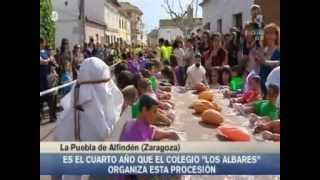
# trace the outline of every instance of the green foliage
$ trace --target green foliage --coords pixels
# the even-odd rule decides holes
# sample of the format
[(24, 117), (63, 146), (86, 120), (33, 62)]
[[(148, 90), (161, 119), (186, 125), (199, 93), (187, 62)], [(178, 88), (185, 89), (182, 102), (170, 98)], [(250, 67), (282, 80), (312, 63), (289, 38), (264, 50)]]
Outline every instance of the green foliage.
[(52, 19), (51, 17), (52, 15), (52, 4), (51, 0), (40, 0), (40, 36), (44, 38), (48, 44), (49, 45), (52, 47), (56, 47), (54, 46), (55, 38), (55, 23)]

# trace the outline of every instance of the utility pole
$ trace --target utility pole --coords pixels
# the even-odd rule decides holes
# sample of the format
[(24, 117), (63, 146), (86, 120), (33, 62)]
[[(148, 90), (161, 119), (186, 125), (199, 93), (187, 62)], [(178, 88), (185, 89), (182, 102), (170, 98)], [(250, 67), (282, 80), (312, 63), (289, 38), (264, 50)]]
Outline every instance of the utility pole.
[(196, 0), (196, 4), (195, 17), (196, 19), (198, 17), (197, 12), (198, 12), (198, 8), (199, 4), (198, 5), (198, 0)]
[(79, 9), (80, 17), (79, 15), (80, 19), (80, 41), (83, 45), (85, 42), (85, 36), (86, 38), (85, 33), (86, 33), (85, 30), (85, 0), (80, 0), (80, 4)]

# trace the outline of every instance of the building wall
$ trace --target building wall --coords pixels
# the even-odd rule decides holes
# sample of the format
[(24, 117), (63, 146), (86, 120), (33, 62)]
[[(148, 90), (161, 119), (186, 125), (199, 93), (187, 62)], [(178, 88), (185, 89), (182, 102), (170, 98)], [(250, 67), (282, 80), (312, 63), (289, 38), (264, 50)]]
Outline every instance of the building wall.
[(107, 25), (108, 29), (106, 31), (106, 35), (107, 35), (109, 39), (109, 43), (113, 43), (118, 41), (119, 38), (128, 43), (131, 43), (130, 25), (130, 21), (124, 15), (120, 14), (119, 9), (110, 3), (106, 1), (104, 4), (105, 4), (104, 11), (104, 21)]
[(142, 36), (142, 37), (141, 41), (142, 45), (147, 45), (148, 41), (147, 33), (145, 31)]
[(264, 20), (265, 24), (271, 23), (271, 22), (275, 23), (280, 26), (280, 0), (255, 0), (255, 3), (260, 5), (264, 16)]
[(104, 11), (104, 22), (106, 23), (107, 27), (106, 34), (107, 38), (107, 42), (112, 43), (116, 42), (117, 37), (118, 39), (119, 31), (118, 27), (119, 25), (119, 14), (117, 8), (115, 8), (112, 4), (107, 1), (105, 2)]
[(104, 22), (104, 17), (105, 19), (104, 12), (104, 4), (105, 0), (85, 0), (85, 15), (90, 18), (92, 18), (101, 22)]
[(158, 29), (155, 29), (153, 30), (147, 34), (147, 43), (149, 46), (154, 48), (155, 47), (158, 45), (158, 33), (159, 33)]
[(117, 29), (118, 28), (119, 16), (118, 10), (109, 3), (105, 2), (104, 13), (105, 11), (104, 16), (104, 21), (107, 25), (109, 27), (113, 29)]
[(79, 0), (75, 0), (69, 1), (67, 7), (64, 2), (66, 1), (64, 0), (54, 0), (53, 3), (53, 8), (58, 14), (58, 20), (56, 23), (56, 30), (55, 43), (56, 47), (59, 47), (62, 39), (64, 38), (68, 38), (71, 45), (78, 44), (80, 44), (80, 31), (79, 8)]
[[(170, 41), (173, 41), (179, 36), (183, 37), (183, 33), (178, 27), (174, 26), (163, 26), (159, 28), (158, 38), (163, 38)], [(202, 25), (197, 25), (199, 26), (195, 26), (191, 32), (197, 33), (196, 32), (196, 30), (202, 27)]]
[(172, 41), (176, 39), (177, 36), (183, 36), (183, 32), (178, 28), (173, 26), (169, 26), (167, 27), (160, 27), (159, 29), (158, 38), (162, 38), (166, 40)]
[(148, 46), (152, 47), (156, 47), (158, 43), (158, 38), (156, 37), (147, 37), (147, 42)]
[[(104, 28), (101, 27), (101, 26), (91, 23), (86, 23), (85, 29), (86, 33), (86, 37), (85, 41), (89, 43), (90, 37), (93, 37), (95, 42), (103, 43), (105, 42), (104, 37), (105, 39), (105, 32)], [(97, 38), (96, 34), (97, 36), (98, 34), (98, 40)]]
[(142, 16), (141, 16), (136, 13), (132, 11), (130, 11), (129, 13), (130, 19), (129, 17), (130, 25), (131, 41), (136, 44), (142, 43), (143, 39), (143, 29)]
[(209, 21), (211, 25), (210, 28), (211, 31), (217, 31), (217, 23), (218, 19), (222, 19), (222, 33), (224, 33), (228, 32), (230, 28), (235, 25), (234, 24), (233, 15), (238, 13), (242, 13), (242, 23), (243, 25), (248, 21), (251, 19), (250, 11), (250, 7), (254, 2), (254, 0), (210, 0), (202, 6), (203, 10), (202, 9), (203, 15), (203, 24), (205, 24)]
[(119, 27), (119, 37), (124, 41), (129, 44), (131, 44), (131, 33), (130, 22), (128, 18), (122, 15), (119, 15), (119, 21), (118, 25), (119, 23), (118, 29)]

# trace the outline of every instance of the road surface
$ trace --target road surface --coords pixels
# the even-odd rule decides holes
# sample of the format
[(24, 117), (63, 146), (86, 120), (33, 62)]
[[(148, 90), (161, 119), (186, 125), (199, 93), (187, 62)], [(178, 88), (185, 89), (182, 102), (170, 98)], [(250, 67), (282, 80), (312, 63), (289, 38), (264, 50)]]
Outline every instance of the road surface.
[[(196, 100), (198, 95), (194, 94), (191, 90), (184, 93), (179, 93), (179, 87), (175, 87), (172, 91), (172, 100), (175, 104), (176, 119), (173, 124), (169, 127), (160, 127), (163, 129), (173, 129), (178, 131), (182, 135), (184, 140), (191, 141), (222, 141), (217, 136), (217, 131), (215, 127), (210, 125), (201, 123), (200, 121), (201, 117), (193, 114), (193, 110), (188, 107)], [(222, 96), (221, 90), (217, 89), (213, 89), (214, 95), (214, 100), (218, 105), (222, 107), (222, 113), (227, 123), (241, 126), (245, 128), (250, 132), (253, 130), (249, 128), (249, 122), (247, 117), (241, 116), (235, 113), (232, 108), (228, 108), (229, 101)], [(40, 126), (40, 141), (52, 141), (52, 133), (55, 127), (55, 123), (45, 123), (49, 120), (45, 120), (43, 125)], [(128, 109), (123, 115), (120, 121), (130, 118), (130, 110)], [(252, 137), (253, 141), (259, 140), (262, 138), (258, 135)]]
[[(173, 129), (179, 132), (183, 139), (187, 141), (222, 141), (217, 136), (217, 131), (215, 127), (201, 123), (200, 120), (201, 117), (193, 115), (193, 110), (189, 108), (193, 101), (197, 99), (197, 95), (192, 93), (192, 91), (188, 91), (184, 93), (180, 93), (178, 87), (175, 87), (172, 92), (172, 99), (175, 103), (176, 119), (172, 126), (168, 127), (160, 127), (166, 129)], [(224, 99), (222, 94), (219, 89), (214, 89), (215, 102), (222, 107), (222, 113), (228, 123), (239, 125), (249, 130), (247, 131), (253, 131), (247, 126), (249, 125), (248, 118), (235, 114), (232, 109), (228, 107), (228, 100)], [(187, 176), (182, 179), (189, 180), (278, 180), (281, 178), (278, 176)], [(52, 133), (55, 123), (48, 123), (40, 126), (40, 138), (44, 141), (52, 141)], [(130, 109), (127, 109), (119, 121), (120, 124), (124, 122), (124, 120), (130, 117)], [(49, 176), (40, 176), (40, 180), (51, 180)], [(116, 130), (114, 139), (119, 135), (120, 131)], [(256, 138), (259, 139), (259, 136), (253, 138), (254, 142)], [(87, 176), (82, 180), (86, 180), (89, 178)]]

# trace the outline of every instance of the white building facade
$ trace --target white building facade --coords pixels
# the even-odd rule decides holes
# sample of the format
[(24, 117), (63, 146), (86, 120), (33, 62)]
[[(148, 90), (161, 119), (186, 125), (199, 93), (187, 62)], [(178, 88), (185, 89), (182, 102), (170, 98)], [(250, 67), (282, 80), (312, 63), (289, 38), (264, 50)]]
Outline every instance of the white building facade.
[(211, 32), (218, 32), (225, 33), (229, 32), (230, 28), (235, 26), (242, 29), (246, 22), (251, 21), (250, 7), (254, 4), (254, 0), (204, 0), (200, 5), (202, 7), (203, 17), (203, 25), (207, 25), (210, 29)]
[(80, 1), (78, 0), (72, 0), (68, 1), (62, 0), (54, 0), (53, 3), (53, 7), (54, 11), (56, 11), (58, 15), (58, 19), (55, 24), (56, 24), (56, 28), (55, 43), (56, 47), (59, 47), (62, 39), (65, 38), (69, 39), (70, 43), (73, 44), (79, 44), (81, 40), (80, 34), (81, 32), (81, 24), (79, 16), (80, 15), (79, 11)]
[[(53, 9), (57, 12), (58, 16), (58, 20), (56, 22), (56, 34), (55, 43), (57, 47), (60, 46), (61, 40), (66, 37), (72, 45), (79, 44), (83, 44), (82, 40), (83, 26), (80, 17), (80, 6), (81, 0), (53, 0)], [(84, 27), (85, 35), (84, 39), (87, 43), (91, 37), (97, 42), (105, 42), (105, 29), (106, 27), (104, 19), (104, 8), (103, 10), (105, 0), (84, 0), (84, 7), (85, 25)]]
[[(178, 37), (183, 37), (183, 33), (176, 25), (173, 20), (169, 19), (162, 19), (159, 21), (159, 25), (158, 38), (162, 38), (169, 41), (173, 41)], [(202, 27), (202, 18), (197, 18), (196, 21), (196, 23), (192, 31), (193, 32), (194, 32), (198, 29)]]
[(88, 42), (90, 38), (94, 38), (95, 42), (97, 42), (101, 43), (105, 42), (105, 32), (106, 26), (104, 12), (104, 4), (105, 0), (85, 0), (85, 5), (84, 3), (85, 11), (86, 22), (85, 31), (85, 41)]
[(106, 26), (107, 26), (106, 31), (106, 43), (110, 44), (111, 43), (117, 43), (115, 42), (130, 44), (131, 42), (131, 38), (130, 23), (129, 18), (126, 11), (122, 8), (121, 4), (116, 1), (112, 0), (107, 0), (105, 1), (104, 10), (104, 14)]
[(128, 2), (121, 2), (121, 7), (123, 11), (125, 11), (128, 16), (130, 24), (130, 26), (131, 42), (134, 44), (145, 44), (146, 42), (146, 38), (143, 30), (144, 26), (143, 22), (142, 21), (143, 12), (137, 7), (133, 5)]
[(147, 34), (147, 42), (148, 46), (152, 47), (156, 47), (158, 44), (158, 36), (159, 30), (157, 29), (153, 29), (152, 31)]
[(54, 11), (56, 11), (58, 15), (58, 19), (56, 23), (56, 36), (55, 43), (57, 47), (59, 47), (62, 39), (67, 38), (73, 47), (74, 44), (82, 44), (83, 34), (83, 27), (85, 34), (85, 42), (89, 42), (90, 38), (93, 38), (95, 42), (103, 43), (107, 43), (124, 42), (130, 45), (131, 41), (131, 32), (130, 19), (126, 11), (122, 9), (121, 5), (119, 4), (117, 0), (84, 0), (84, 9), (85, 25), (82, 24), (80, 17), (80, 4), (81, 0), (54, 0), (53, 3)]
[(159, 29), (159, 35), (158, 33), (159, 38), (162, 38), (167, 40), (171, 42), (172, 41), (176, 39), (176, 37), (181, 36), (183, 36), (183, 32), (178, 28), (174, 26), (164, 26)]
[(125, 42), (127, 44), (131, 44), (131, 32), (130, 21), (127, 12), (121, 8), (120, 7), (119, 14), (118, 26), (119, 28), (119, 38), (120, 42)]
[(105, 3), (104, 10), (105, 21), (107, 25), (106, 34), (106, 39), (107, 43), (113, 43), (117, 42), (117, 40), (119, 32), (118, 25), (119, 27), (118, 21), (119, 23), (119, 14), (118, 9), (115, 4), (114, 4), (110, 1), (107, 0)]

